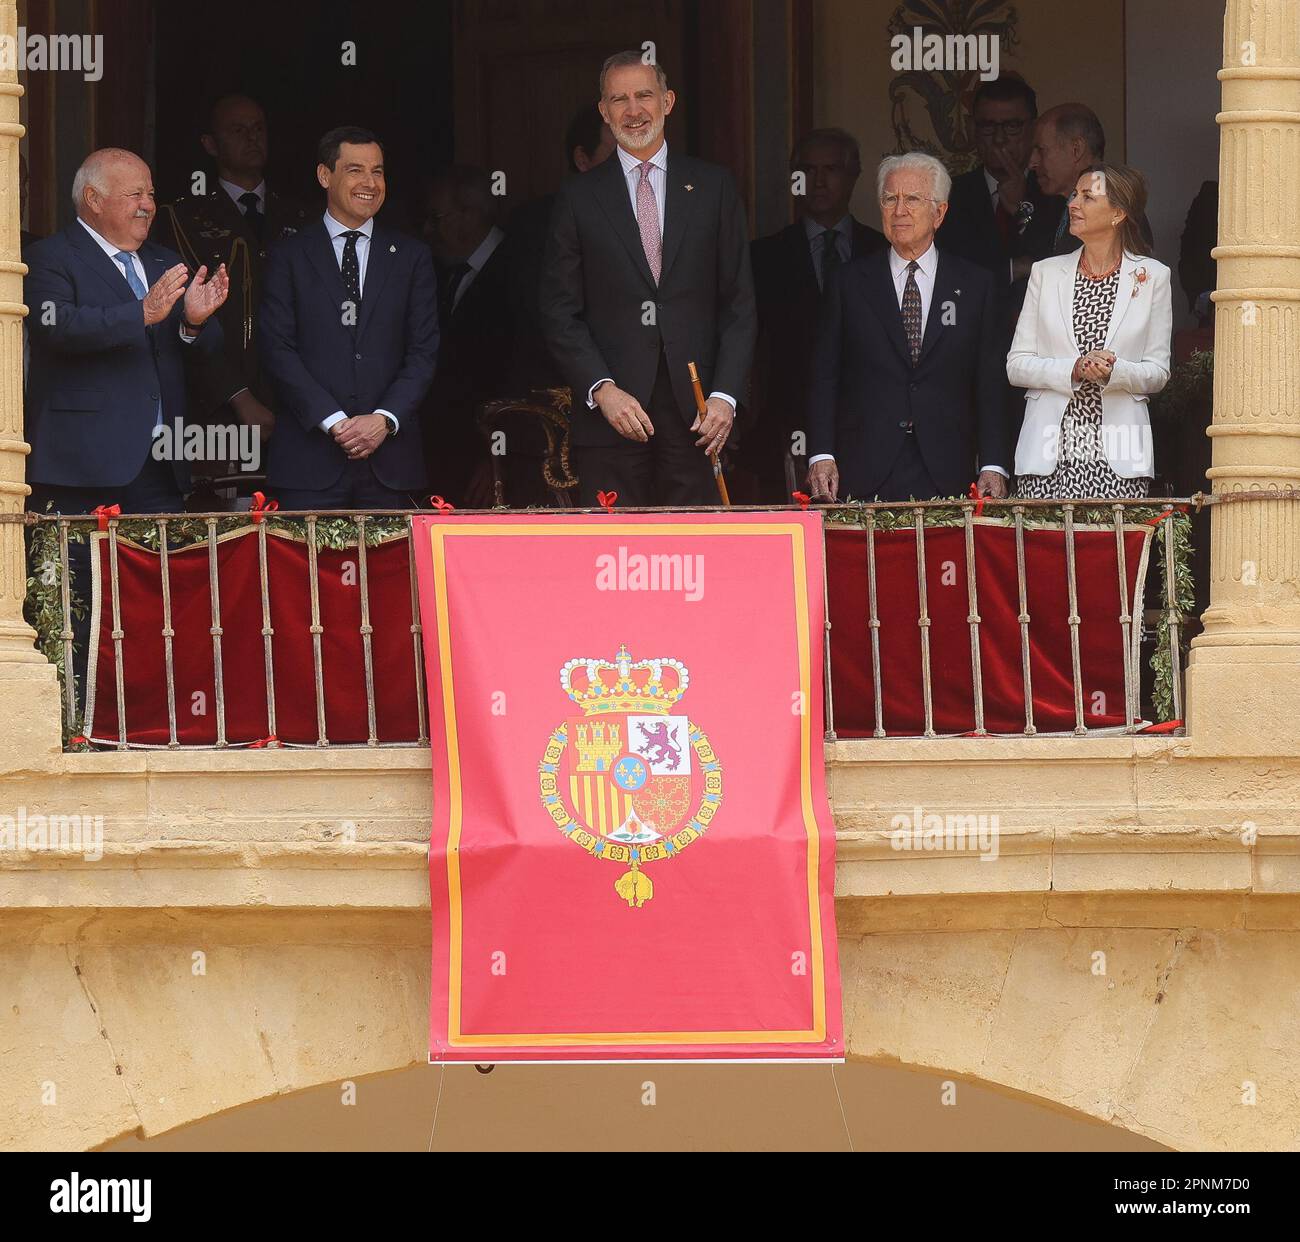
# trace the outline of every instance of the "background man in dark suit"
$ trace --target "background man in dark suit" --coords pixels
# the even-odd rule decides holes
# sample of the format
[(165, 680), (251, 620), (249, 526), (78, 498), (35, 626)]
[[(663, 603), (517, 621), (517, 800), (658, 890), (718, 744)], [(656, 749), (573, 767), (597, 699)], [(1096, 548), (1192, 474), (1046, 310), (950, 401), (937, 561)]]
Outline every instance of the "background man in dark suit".
[[(212, 317), (229, 292), (224, 267), (211, 274), (202, 266), (192, 278), (176, 253), (146, 240), (156, 211), (151, 173), (144, 161), (129, 151), (109, 147), (92, 153), (77, 172), (72, 189), (78, 220), (57, 234), (29, 246), (24, 294), (29, 306), (30, 362), (26, 398), (26, 437), (32, 447), (28, 470), (34, 508), (84, 514), (99, 505), (117, 504), (128, 513), (179, 512), (190, 485), (189, 465), (181, 452), (153, 452), (155, 437), (186, 417), (184, 366), (188, 349), (220, 351), (221, 329)], [(181, 436), (164, 436), (163, 444), (180, 445)]]
[(973, 121), (980, 166), (953, 179), (948, 212), (937, 240), (943, 249), (989, 269), (1001, 294), (1007, 295), (1012, 326), (1022, 303), (1031, 264), (1051, 254), (1065, 200), (1044, 194), (1028, 169), (1037, 112), (1036, 93), (1019, 77), (1005, 76), (980, 84), (973, 101)]
[(1006, 462), (1010, 451), (1000, 377), (1003, 373), (992, 278), (981, 267), (935, 249), (935, 233), (946, 213), (950, 178), (942, 164), (931, 156), (915, 153), (883, 160), (876, 178), (889, 250), (853, 261), (832, 275), (824, 299), (810, 387), (810, 492), (819, 498), (899, 501), (965, 494), (977, 471), (979, 493), (1001, 498), (1007, 494)]
[[(583, 504), (594, 503), (597, 491), (617, 491), (620, 505), (716, 503), (717, 494), (706, 453), (720, 451), (731, 431), (736, 403), (744, 391), (754, 348), (756, 318), (744, 211), (730, 174), (723, 168), (668, 151), (662, 128), (675, 100), (662, 67), (628, 51), (608, 58), (600, 72), (601, 111), (619, 145), (615, 156), (587, 174), (567, 179), (557, 197), (543, 272), (541, 308), (549, 347), (573, 391), (572, 439)], [(697, 418), (687, 367), (695, 361), (709, 405), (704, 419)]]
[[(741, 459), (759, 478), (762, 502), (789, 503), (791, 492), (806, 476), (807, 390), (821, 295), (829, 273), (851, 260), (886, 248), (888, 244), (882, 233), (856, 220), (848, 210), (861, 170), (859, 145), (852, 135), (839, 128), (812, 130), (796, 146), (791, 155), (791, 173), (803, 175), (793, 196), (797, 221), (772, 235), (752, 242), (751, 254), (759, 324), (759, 347), (756, 353), (752, 426), (745, 429)], [(792, 487), (786, 473), (787, 454), (795, 467)]]
[[(1036, 122), (1029, 163), (1043, 193), (1067, 200), (1074, 192), (1079, 176), (1091, 166), (1105, 159), (1105, 135), (1100, 120), (1090, 108), (1080, 103), (1067, 103), (1053, 107), (1042, 114)], [(1069, 232), (1068, 209), (1063, 205), (1054, 227), (1052, 253), (1059, 255), (1077, 250), (1083, 243)]]
[(259, 331), (261, 358), (285, 408), (270, 443), (268, 481), (283, 509), (405, 508), (425, 481), (418, 411), (433, 379), (438, 346), (437, 295), (431, 255), (425, 244), (384, 228), (374, 221), (386, 195), (382, 145), (373, 133), (354, 126), (328, 132), (319, 143), (317, 177), (327, 196), (325, 216), (282, 244), (269, 256)]
[(231, 294), (219, 313), (225, 353), (204, 377), (198, 396), (217, 422), (253, 424), (270, 430), (274, 423), (270, 385), (259, 366), (256, 345), (256, 325), (267, 253), (280, 241), (297, 233), (308, 224), (308, 209), (268, 188), (265, 177), (268, 155), (267, 123), (262, 106), (245, 95), (227, 95), (214, 102), (200, 145), (215, 164), (217, 177), (205, 194), (182, 196), (161, 210), (159, 240), (172, 247), (192, 266), (225, 264), (231, 278)]
[(425, 229), (438, 275), (440, 341), (437, 374), (421, 415), (429, 489), (456, 505), (492, 506), (486, 443), (476, 428), (475, 415), (480, 402), (511, 395), (506, 384), (506, 368), (513, 355), (512, 274), (503, 230), (496, 224), (497, 206), (487, 171), (467, 165), (456, 165), (440, 172), (433, 180)]

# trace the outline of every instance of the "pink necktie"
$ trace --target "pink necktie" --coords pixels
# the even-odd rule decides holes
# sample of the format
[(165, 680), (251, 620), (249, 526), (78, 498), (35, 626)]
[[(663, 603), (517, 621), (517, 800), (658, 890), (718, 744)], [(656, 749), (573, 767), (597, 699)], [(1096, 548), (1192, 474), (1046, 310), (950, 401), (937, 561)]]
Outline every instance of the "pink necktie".
[(650, 160), (640, 163), (640, 180), (638, 184), (636, 198), (638, 223), (642, 242), (647, 261), (656, 284), (660, 281), (662, 262), (662, 242), (657, 205), (653, 189), (649, 180), (649, 174), (652, 166)]

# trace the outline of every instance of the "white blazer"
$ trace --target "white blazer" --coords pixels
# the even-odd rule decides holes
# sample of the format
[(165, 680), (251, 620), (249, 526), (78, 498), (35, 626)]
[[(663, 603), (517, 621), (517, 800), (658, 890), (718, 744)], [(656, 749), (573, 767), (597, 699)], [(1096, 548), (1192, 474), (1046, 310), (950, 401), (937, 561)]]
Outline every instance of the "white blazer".
[[(1117, 475), (1127, 478), (1152, 476), (1155, 467), (1147, 403), (1149, 394), (1161, 391), (1169, 379), (1172, 315), (1170, 268), (1152, 258), (1124, 253), (1118, 287), (1103, 346), (1116, 354), (1116, 362), (1102, 396), (1102, 435), (1104, 455)], [(1034, 264), (1007, 363), (1007, 376), (1014, 386), (1027, 389), (1024, 418), (1015, 454), (1016, 475), (1048, 475), (1056, 468), (1062, 416), (1074, 392), (1081, 386), (1070, 377), (1079, 355), (1073, 328), (1074, 287), (1081, 250), (1067, 255), (1047, 258)]]

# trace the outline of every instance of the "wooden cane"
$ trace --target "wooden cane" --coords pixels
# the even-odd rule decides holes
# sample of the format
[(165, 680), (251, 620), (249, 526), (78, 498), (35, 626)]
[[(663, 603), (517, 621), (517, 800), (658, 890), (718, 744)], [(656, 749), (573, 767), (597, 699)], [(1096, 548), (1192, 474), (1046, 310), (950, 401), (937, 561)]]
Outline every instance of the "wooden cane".
[[(702, 423), (707, 413), (707, 403), (705, 399), (695, 362), (688, 362), (688, 370), (697, 407), (697, 413)], [(719, 455), (715, 452), (709, 452), (708, 456), (712, 466), (713, 473), (720, 497), (723, 505), (729, 508), (731, 504), (727, 487), (720, 462)]]

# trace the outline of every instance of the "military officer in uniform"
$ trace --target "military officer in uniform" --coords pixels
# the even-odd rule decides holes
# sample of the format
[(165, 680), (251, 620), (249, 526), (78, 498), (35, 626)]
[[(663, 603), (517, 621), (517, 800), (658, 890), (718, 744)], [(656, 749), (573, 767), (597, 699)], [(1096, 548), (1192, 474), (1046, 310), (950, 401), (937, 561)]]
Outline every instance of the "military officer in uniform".
[(264, 178), (268, 151), (266, 119), (261, 105), (245, 95), (227, 95), (214, 103), (201, 145), (217, 166), (217, 182), (204, 195), (184, 196), (158, 211), (158, 242), (176, 250), (193, 270), (205, 264), (211, 272), (224, 263), (230, 279), (230, 294), (219, 313), (225, 344), (224, 355), (202, 371), (196, 395), (209, 420), (218, 423), (242, 423), (262, 427), (266, 436), (274, 425), (272, 388), (259, 367), (256, 346), (256, 322), (266, 256), (274, 245), (299, 231), (308, 221), (307, 209), (269, 190)]

